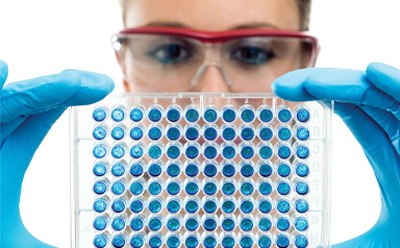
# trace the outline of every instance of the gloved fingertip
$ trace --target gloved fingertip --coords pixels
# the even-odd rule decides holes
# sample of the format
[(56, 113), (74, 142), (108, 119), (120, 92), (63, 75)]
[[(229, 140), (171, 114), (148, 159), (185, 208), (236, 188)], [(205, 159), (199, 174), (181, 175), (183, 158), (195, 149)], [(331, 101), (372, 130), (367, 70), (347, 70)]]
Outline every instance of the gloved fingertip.
[(400, 70), (392, 66), (382, 63), (374, 62), (369, 64), (365, 72), (367, 80), (371, 83), (377, 88), (387, 94), (391, 96), (398, 101), (400, 101)]
[(104, 74), (96, 73), (92, 72), (88, 72), (89, 73), (86, 73), (84, 79), (83, 77), (82, 85), (86, 85), (86, 86), (95, 88), (100, 92), (104, 92), (102, 93), (107, 94), (111, 92), (114, 88), (114, 81), (108, 76)]
[(72, 98), (71, 98), (64, 104), (69, 105), (84, 105), (93, 103), (98, 101), (102, 99), (111, 92), (114, 88), (114, 81), (109, 77), (103, 74), (91, 72), (82, 71), (70, 69), (71, 70), (66, 70), (61, 73), (64, 76), (71, 79), (71, 81), (79, 80), (79, 88)]
[(368, 78), (377, 79), (381, 76), (379, 75), (390, 75), (397, 78), (400, 78), (400, 70), (392, 66), (379, 62), (372, 62), (367, 66), (366, 73), (368, 77)]
[(1, 89), (7, 78), (8, 74), (8, 67), (7, 63), (3, 62), (5, 61), (0, 60), (0, 89)]
[(316, 99), (305, 90), (304, 85), (311, 72), (311, 69), (302, 69), (300, 70), (292, 71), (285, 74), (281, 76), (274, 80), (271, 87), (275, 95), (287, 100), (292, 101), (307, 101)]
[(8, 70), (8, 66), (6, 62), (2, 60), (0, 60), (0, 65), (1, 71), (3, 71), (4, 66), (6, 70)]

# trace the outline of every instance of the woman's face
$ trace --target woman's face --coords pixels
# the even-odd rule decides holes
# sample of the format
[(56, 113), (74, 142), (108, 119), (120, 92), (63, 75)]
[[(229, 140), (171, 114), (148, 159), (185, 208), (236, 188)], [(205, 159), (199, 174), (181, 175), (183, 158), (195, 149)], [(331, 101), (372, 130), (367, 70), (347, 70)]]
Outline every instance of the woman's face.
[[(127, 0), (125, 16), (125, 24), (126, 28), (144, 26), (164, 26), (212, 31), (217, 31), (250, 28), (262, 28), (292, 30), (300, 30), (300, 18), (296, 0), (200, 0), (176, 0), (172, 1), (160, 0)], [(224, 92), (228, 91), (226, 83), (219, 70), (209, 66), (203, 73), (195, 91), (205, 91)], [(140, 79), (135, 79), (135, 72), (132, 68), (134, 62), (127, 56), (121, 56), (119, 60), (125, 76), (124, 84), (126, 91), (139, 92), (150, 91), (146, 87), (145, 83), (140, 82)], [(287, 71), (283, 71), (276, 74), (282, 74)], [(133, 85), (132, 81), (138, 82)]]

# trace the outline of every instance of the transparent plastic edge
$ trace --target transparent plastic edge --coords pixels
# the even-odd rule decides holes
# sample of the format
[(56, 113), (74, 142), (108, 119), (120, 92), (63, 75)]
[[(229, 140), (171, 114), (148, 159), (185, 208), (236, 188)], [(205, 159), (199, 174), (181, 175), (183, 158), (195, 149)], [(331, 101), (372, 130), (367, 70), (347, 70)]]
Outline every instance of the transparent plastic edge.
[(109, 99), (120, 98), (141, 97), (145, 97), (152, 98), (150, 97), (159, 98), (169, 98), (173, 97), (180, 98), (194, 96), (194, 97), (205, 96), (218, 96), (222, 98), (276, 98), (280, 98), (272, 93), (234, 93), (214, 92), (178, 92), (174, 93), (112, 93), (104, 99), (99, 102)]
[(76, 216), (76, 200), (75, 195), (76, 197), (75, 186), (75, 168), (77, 156), (76, 155), (76, 149), (75, 144), (77, 136), (77, 129), (75, 120), (77, 119), (77, 107), (69, 107), (69, 139), (70, 145), (69, 149), (70, 155), (70, 181), (69, 179), (70, 185), (70, 224), (70, 238), (71, 236), (70, 244), (72, 248), (77, 248), (76, 239), (77, 235), (76, 230), (77, 230), (76, 225), (77, 225)]
[(331, 175), (332, 170), (331, 165), (332, 167), (332, 138), (331, 134), (332, 122), (332, 118), (334, 111), (334, 101), (330, 101), (330, 107), (324, 105), (324, 111), (325, 143), (325, 151), (324, 167), (325, 171), (324, 175), (325, 181), (324, 185), (325, 189), (324, 190), (327, 196), (323, 198), (325, 202), (323, 204), (325, 209), (326, 209), (324, 226), (323, 228), (325, 240), (324, 241), (324, 246), (330, 248), (332, 244), (331, 243), (331, 214), (332, 184), (332, 173)]

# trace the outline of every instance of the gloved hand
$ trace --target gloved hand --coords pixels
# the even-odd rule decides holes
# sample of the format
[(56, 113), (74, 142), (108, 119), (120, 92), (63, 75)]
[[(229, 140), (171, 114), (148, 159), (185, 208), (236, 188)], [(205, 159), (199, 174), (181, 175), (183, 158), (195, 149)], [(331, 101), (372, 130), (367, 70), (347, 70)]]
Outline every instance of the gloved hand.
[(41, 77), (24, 81), (16, 82), (3, 87), (8, 74), (8, 69), (6, 64), (0, 60), (0, 124), (0, 208), (0, 247), (4, 248), (29, 247), (51, 247), (36, 239), (25, 227), (20, 216), (19, 205), (22, 181), (26, 170), (36, 150), (52, 125), (60, 116), (68, 106), (89, 104), (101, 100), (113, 89), (114, 83), (109, 77), (94, 73), (75, 70), (66, 70), (59, 74)]
[(400, 233), (399, 229), (400, 217), (400, 71), (390, 66), (379, 63), (371, 63), (365, 72), (361, 71), (338, 69), (310, 68), (291, 72), (280, 77), (273, 84), (273, 90), (280, 97), (293, 101), (299, 101), (320, 100), (326, 104), (331, 100), (335, 101), (335, 112), (342, 118), (362, 147), (373, 169), (381, 191), (381, 210), (379, 218), (374, 226), (362, 235), (350, 240), (333, 246), (337, 248), (355, 248), (400, 247)]

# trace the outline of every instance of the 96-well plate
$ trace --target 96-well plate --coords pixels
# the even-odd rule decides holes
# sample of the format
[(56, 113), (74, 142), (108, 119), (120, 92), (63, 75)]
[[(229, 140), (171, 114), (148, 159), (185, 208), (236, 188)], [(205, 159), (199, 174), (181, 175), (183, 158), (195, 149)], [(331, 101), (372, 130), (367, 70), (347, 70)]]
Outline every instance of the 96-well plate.
[(184, 93), (180, 94), (128, 94), (108, 97), (101, 102), (89, 106), (73, 107), (72, 114), (73, 157), (72, 173), (73, 247), (169, 247), (241, 248), (256, 247), (329, 247), (329, 153), (330, 109), (315, 102), (303, 103), (287, 102), (273, 96), (232, 94), (205, 94)]

